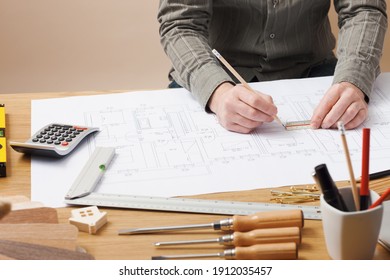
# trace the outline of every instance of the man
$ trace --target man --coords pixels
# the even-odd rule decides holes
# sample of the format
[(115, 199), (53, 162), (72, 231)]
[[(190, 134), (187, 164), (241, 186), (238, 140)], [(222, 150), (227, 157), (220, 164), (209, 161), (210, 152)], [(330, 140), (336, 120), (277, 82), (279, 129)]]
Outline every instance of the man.
[(328, 16), (331, 0), (160, 0), (158, 17), (162, 44), (173, 65), (170, 75), (173, 85), (177, 84), (189, 90), (206, 110), (210, 110), (216, 114), (221, 125), (229, 130), (242, 133), (248, 133), (263, 123), (273, 121), (278, 111), (270, 96), (264, 93), (255, 94), (241, 86), (235, 84), (234, 79), (222, 67), (212, 53), (213, 48), (219, 51), (247, 82), (330, 75), (334, 75), (333, 83), (316, 108), (311, 119), (311, 125), (315, 128), (335, 128), (338, 121), (343, 121), (347, 129), (355, 128), (365, 120), (368, 113), (367, 104), (373, 83), (380, 71), (379, 66), (387, 25), (386, 4), (385, 0), (333, 0), (338, 15), (340, 32), (336, 59), (333, 53), (335, 39), (331, 32)]

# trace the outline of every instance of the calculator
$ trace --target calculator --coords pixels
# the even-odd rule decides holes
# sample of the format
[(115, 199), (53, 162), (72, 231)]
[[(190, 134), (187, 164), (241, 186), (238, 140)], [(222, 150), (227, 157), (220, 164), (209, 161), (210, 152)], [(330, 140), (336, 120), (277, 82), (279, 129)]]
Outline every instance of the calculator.
[(89, 127), (85, 126), (51, 123), (38, 130), (32, 137), (25, 142), (16, 142), (10, 141), (10, 145), (14, 150), (18, 152), (44, 156), (57, 157), (62, 157), (67, 155), (71, 152), (89, 135), (100, 130), (96, 127)]

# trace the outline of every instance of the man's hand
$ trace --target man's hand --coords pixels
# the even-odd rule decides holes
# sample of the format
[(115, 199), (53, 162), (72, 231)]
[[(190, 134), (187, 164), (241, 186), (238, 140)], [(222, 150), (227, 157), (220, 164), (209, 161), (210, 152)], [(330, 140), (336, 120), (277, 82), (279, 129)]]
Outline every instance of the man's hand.
[(364, 99), (364, 94), (359, 88), (348, 82), (341, 82), (332, 86), (326, 93), (315, 110), (311, 119), (311, 126), (314, 128), (337, 128), (337, 122), (342, 121), (344, 124), (346, 129), (351, 129), (358, 126), (367, 118), (368, 112), (368, 106)]
[(218, 87), (213, 94), (208, 104), (210, 110), (216, 114), (220, 124), (228, 130), (241, 133), (248, 133), (265, 122), (272, 122), (277, 114), (277, 109), (270, 96), (260, 93), (255, 93), (240, 85), (235, 86), (227, 82), (225, 82)]

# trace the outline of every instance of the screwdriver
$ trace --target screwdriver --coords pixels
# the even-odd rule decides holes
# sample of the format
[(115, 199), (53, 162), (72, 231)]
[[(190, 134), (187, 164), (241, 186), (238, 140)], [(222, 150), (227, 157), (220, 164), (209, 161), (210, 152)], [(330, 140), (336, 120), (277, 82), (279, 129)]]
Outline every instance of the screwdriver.
[(258, 244), (273, 243), (278, 243), (293, 242), (297, 244), (301, 244), (301, 233), (300, 228), (296, 227), (286, 227), (282, 228), (257, 229), (247, 232), (235, 232), (232, 234), (225, 235), (218, 238), (210, 239), (190, 240), (176, 241), (160, 242), (154, 243), (155, 247), (174, 245), (198, 244), (207, 243), (218, 243), (223, 245), (228, 246), (232, 245), (236, 247), (245, 246), (249, 246)]
[(292, 242), (288, 243), (283, 243), (261, 244), (254, 245), (247, 247), (236, 247), (232, 249), (228, 249), (218, 253), (202, 254), (195, 254), (173, 255), (152, 256), (152, 260), (184, 259), (195, 258), (203, 258), (218, 257), (227, 259), (242, 260), (280, 260), (297, 259), (298, 252), (296, 243)]
[(294, 209), (292, 210), (281, 210), (265, 212), (259, 212), (251, 215), (243, 216), (234, 215), (232, 218), (222, 220), (212, 223), (207, 224), (187, 225), (178, 226), (158, 227), (145, 228), (123, 229), (119, 230), (117, 234), (121, 235), (132, 234), (151, 233), (178, 230), (183, 230), (198, 229), (211, 228), (215, 230), (247, 232), (255, 229), (264, 228), (287, 227), (303, 227), (304, 222), (302, 209)]

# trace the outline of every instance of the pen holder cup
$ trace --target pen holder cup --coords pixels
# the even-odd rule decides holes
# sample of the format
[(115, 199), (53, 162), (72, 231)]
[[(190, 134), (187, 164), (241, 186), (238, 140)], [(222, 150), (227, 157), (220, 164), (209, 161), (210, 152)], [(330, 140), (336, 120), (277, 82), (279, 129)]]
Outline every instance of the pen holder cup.
[[(360, 211), (355, 211), (347, 212), (341, 211), (328, 204), (324, 199), (322, 194), (320, 200), (323, 227), (328, 254), (332, 259), (341, 260), (369, 260), (373, 258), (378, 240), (382, 220), (383, 210), (383, 206), (381, 205), (371, 209)], [(343, 199), (348, 209), (355, 209), (351, 186), (350, 187), (339, 188), (339, 192)], [(380, 197), (376, 192), (370, 190), (370, 200), (369, 205)]]

